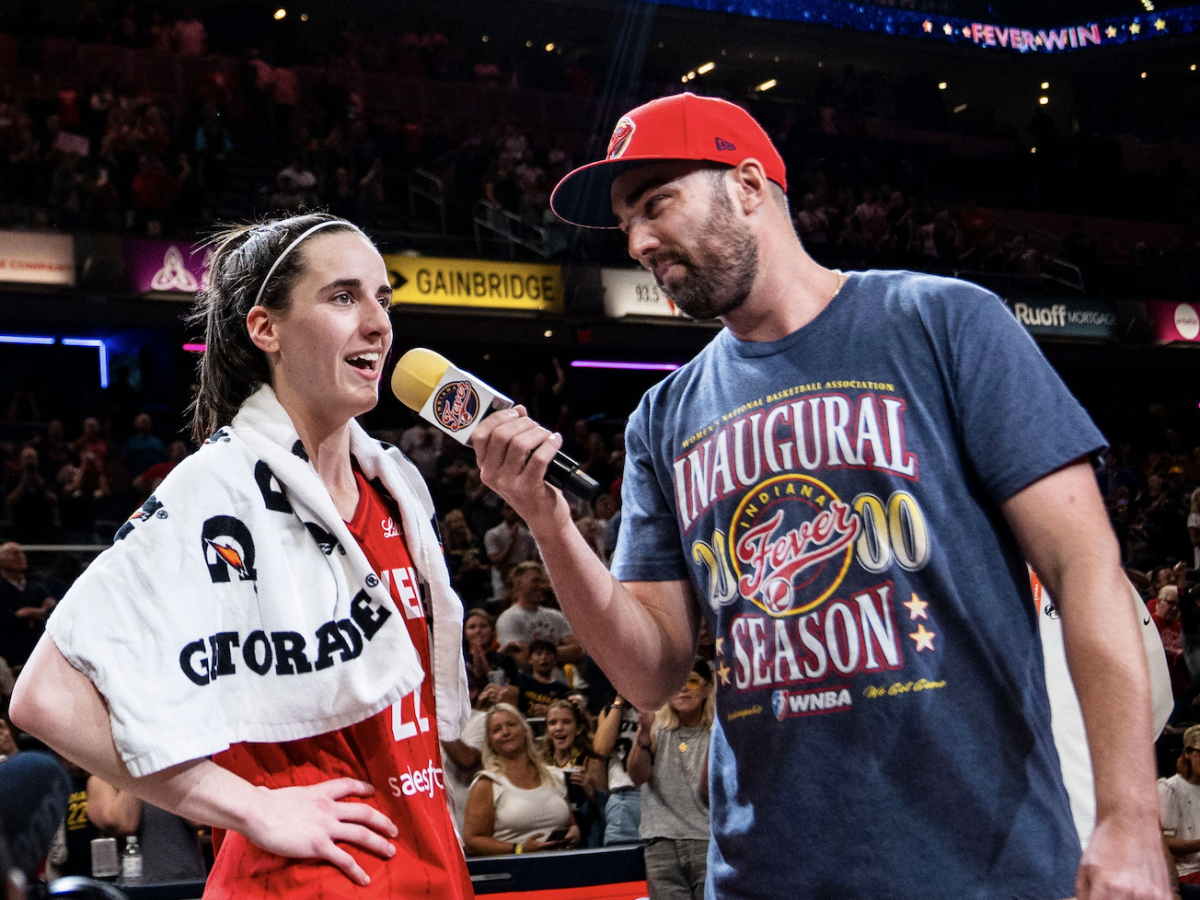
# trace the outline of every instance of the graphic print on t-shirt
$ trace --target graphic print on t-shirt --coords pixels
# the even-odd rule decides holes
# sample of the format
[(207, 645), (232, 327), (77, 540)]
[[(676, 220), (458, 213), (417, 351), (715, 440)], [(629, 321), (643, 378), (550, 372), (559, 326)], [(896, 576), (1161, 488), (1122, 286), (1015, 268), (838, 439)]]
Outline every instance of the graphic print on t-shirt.
[[(917, 498), (902, 485), (919, 480), (919, 460), (905, 443), (906, 401), (891, 383), (869, 380), (830, 380), (786, 387), (731, 410), (687, 439), (672, 465), (679, 519), (713, 611), (741, 600), (753, 605), (731, 621), (727, 641), (719, 640), (718, 681), (739, 691), (771, 689), (771, 710), (778, 719), (832, 712), (851, 707), (856, 700), (847, 680), (853, 674), (903, 669), (905, 645), (916, 653), (937, 652), (938, 633), (926, 601), (916, 594), (898, 598), (890, 570), (919, 571), (929, 562), (933, 537)], [(826, 472), (850, 468), (895, 476), (895, 488), (887, 493), (840, 494), (827, 480)], [(714, 503), (737, 497), (732, 516), (705, 535), (696, 525)], [(910, 678), (867, 690), (881, 696), (938, 688), (937, 681)], [(868, 575), (847, 591), (847, 576), (853, 566)]]

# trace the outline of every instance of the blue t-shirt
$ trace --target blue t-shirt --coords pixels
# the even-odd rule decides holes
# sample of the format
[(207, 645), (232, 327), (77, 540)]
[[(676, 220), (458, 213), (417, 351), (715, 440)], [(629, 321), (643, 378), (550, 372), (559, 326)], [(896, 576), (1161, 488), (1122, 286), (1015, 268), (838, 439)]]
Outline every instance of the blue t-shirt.
[(696, 358), (646, 394), (628, 427), (621, 534), (612, 569), (620, 581), (691, 580), (716, 641), (718, 712), (711, 754), (713, 838), (709, 856), (708, 897), (924, 900), (979, 898), (1050, 900), (1072, 896), (1080, 852), (1053, 742), (1028, 570), (998, 505), (1031, 482), (1105, 445), (1103, 438), (1028, 336), (994, 294), (964, 282), (909, 273), (852, 273), (841, 291), (811, 323), (777, 342), (741, 342), (724, 331)]

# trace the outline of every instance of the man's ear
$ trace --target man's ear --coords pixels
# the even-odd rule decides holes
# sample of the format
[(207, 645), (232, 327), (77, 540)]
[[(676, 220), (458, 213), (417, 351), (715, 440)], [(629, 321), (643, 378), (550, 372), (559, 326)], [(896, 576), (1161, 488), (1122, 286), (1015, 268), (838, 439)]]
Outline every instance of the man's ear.
[(747, 158), (737, 165), (730, 173), (734, 183), (735, 201), (745, 214), (749, 214), (770, 201), (770, 183), (760, 162), (753, 158)]
[(249, 335), (252, 342), (261, 350), (267, 353), (277, 352), (279, 348), (279, 343), (276, 331), (277, 323), (272, 312), (260, 305), (256, 305), (247, 314), (246, 322)]

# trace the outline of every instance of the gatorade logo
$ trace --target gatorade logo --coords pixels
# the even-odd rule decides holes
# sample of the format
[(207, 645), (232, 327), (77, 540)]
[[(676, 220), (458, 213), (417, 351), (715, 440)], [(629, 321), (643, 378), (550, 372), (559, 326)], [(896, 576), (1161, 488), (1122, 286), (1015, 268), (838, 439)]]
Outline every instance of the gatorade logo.
[(213, 583), (228, 583), (232, 580), (231, 575), (236, 572), (238, 581), (256, 581), (257, 575), (254, 565), (255, 550), (251, 535), (244, 523), (234, 517), (221, 515), (206, 520), (202, 527), (202, 544), (209, 573)]

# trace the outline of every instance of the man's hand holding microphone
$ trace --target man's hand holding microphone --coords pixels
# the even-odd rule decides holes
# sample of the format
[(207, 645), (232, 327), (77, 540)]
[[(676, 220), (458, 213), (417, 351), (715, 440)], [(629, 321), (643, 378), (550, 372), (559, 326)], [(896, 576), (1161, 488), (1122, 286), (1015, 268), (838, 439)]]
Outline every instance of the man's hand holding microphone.
[(557, 488), (589, 501), (601, 491), (599, 485), (579, 468), (578, 463), (561, 453), (562, 437), (548, 431), (528, 416), (527, 411), (471, 374), (458, 369), (434, 351), (418, 348), (408, 351), (398, 363), (392, 377), (392, 388), (399, 400), (452, 439), (475, 449), (482, 480), (512, 506), (534, 532), (571, 527), (570, 508)]

